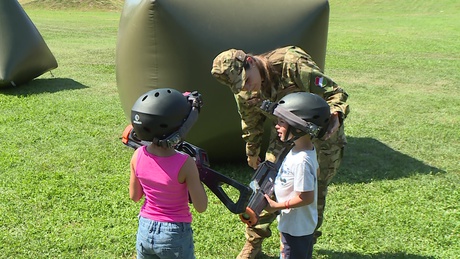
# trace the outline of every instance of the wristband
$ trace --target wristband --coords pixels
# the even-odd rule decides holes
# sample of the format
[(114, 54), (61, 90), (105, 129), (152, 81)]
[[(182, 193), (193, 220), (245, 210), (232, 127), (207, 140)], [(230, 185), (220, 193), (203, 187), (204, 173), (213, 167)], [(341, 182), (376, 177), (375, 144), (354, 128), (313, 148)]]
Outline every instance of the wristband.
[(285, 204), (285, 209), (290, 209), (289, 204), (290, 200), (286, 200), (288, 201), (285, 201), (284, 206)]

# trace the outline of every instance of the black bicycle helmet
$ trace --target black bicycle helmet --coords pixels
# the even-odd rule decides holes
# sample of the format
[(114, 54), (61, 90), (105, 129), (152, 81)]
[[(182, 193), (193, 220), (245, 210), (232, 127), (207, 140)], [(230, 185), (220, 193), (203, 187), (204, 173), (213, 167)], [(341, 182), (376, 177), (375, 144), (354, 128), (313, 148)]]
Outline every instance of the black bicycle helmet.
[(308, 134), (314, 137), (321, 138), (325, 133), (328, 127), (330, 118), (330, 108), (327, 102), (318, 95), (306, 92), (295, 92), (285, 96), (278, 102), (276, 107), (273, 112), (273, 114), (283, 119), (291, 126), (297, 130), (291, 131), (294, 136), (299, 137)]
[(192, 106), (185, 96), (180, 92), (171, 88), (160, 88), (158, 89), (152, 90), (139, 97), (132, 107), (131, 114), (131, 121), (134, 131), (139, 139), (146, 141), (162, 140), (174, 133), (180, 128), (190, 113)]

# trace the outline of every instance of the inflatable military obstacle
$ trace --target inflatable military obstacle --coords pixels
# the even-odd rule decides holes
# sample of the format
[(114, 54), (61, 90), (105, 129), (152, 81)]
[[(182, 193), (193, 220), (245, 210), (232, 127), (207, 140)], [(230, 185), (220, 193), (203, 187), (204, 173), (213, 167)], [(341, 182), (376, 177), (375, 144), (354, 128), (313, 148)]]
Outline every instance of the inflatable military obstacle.
[(0, 87), (17, 86), (27, 82), (58, 66), (56, 60), (33, 23), (27, 15), (17, 0), (0, 0)]
[(210, 72), (214, 57), (224, 50), (232, 48), (242, 49), (248, 53), (257, 54), (287, 45), (297, 45), (307, 51), (322, 69), (324, 68), (329, 16), (328, 0), (306, 0), (290, 1), (268, 0), (234, 0), (230, 1), (198, 0), (193, 1), (181, 0), (126, 0), (120, 17), (116, 54), (116, 76), (119, 95), (124, 112), (129, 122), (130, 116), (130, 109), (138, 97), (151, 89), (169, 87), (183, 92), (197, 90), (202, 94), (204, 105), (200, 118), (188, 135), (186, 140), (208, 151), (212, 160), (221, 160), (228, 161), (244, 158), (245, 149), (241, 134), (240, 120), (233, 95), (227, 86), (222, 85), (213, 78)]

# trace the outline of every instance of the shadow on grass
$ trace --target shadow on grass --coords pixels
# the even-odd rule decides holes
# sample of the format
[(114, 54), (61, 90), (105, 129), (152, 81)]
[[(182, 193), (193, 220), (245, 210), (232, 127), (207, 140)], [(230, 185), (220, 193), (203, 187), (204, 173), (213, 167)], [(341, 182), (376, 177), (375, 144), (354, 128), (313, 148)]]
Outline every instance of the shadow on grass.
[(427, 164), (421, 161), (395, 150), (377, 140), (370, 138), (360, 138), (348, 137), (348, 144), (345, 150), (344, 158), (338, 172), (333, 181), (336, 183), (365, 183), (377, 180), (397, 179), (407, 177), (416, 174), (445, 173), (445, 171)]
[(58, 92), (64, 90), (73, 90), (87, 88), (89, 87), (69, 78), (51, 78), (49, 79), (35, 79), (25, 84), (14, 87), (8, 87), (0, 89), (0, 93), (8, 95), (28, 96), (36, 94), (47, 93), (51, 93)]
[[(371, 255), (364, 255), (356, 253), (350, 252), (342, 252), (326, 250), (317, 250), (316, 252), (320, 258), (339, 259), (395, 259), (399, 258), (404, 259), (433, 259), (436, 257), (408, 254), (403, 252), (393, 253), (379, 253)], [(267, 258), (274, 258), (272, 257), (264, 257)]]
[[(348, 144), (345, 150), (344, 158), (337, 174), (332, 181), (335, 183), (367, 183), (376, 180), (387, 180), (403, 178), (416, 174), (445, 173), (445, 171), (427, 164), (422, 161), (416, 159), (393, 149), (381, 142), (372, 138), (362, 138), (348, 137)], [(211, 164), (212, 168), (242, 183), (249, 183), (254, 172), (246, 163), (245, 157), (241, 161), (230, 163), (221, 163)]]

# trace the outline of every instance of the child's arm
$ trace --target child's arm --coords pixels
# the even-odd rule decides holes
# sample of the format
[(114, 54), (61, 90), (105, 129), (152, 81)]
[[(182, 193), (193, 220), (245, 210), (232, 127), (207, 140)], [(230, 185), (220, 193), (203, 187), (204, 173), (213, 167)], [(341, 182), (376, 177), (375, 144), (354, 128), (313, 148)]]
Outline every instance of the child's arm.
[(142, 197), (144, 194), (143, 189), (135, 173), (135, 169), (136, 165), (138, 150), (136, 150), (133, 155), (131, 159), (130, 166), (131, 170), (129, 188), (129, 193), (130, 197), (134, 202), (138, 202)]
[(295, 196), (289, 200), (285, 202), (285, 208), (287, 205), (287, 208), (295, 208), (305, 206), (311, 204), (314, 200), (314, 191), (310, 191), (306, 192), (302, 192), (298, 195)]
[(193, 205), (196, 211), (200, 213), (205, 211), (207, 208), (208, 200), (207, 195), (201, 182), (199, 177), (199, 173), (195, 162), (192, 157), (188, 157), (186, 161), (182, 167), (179, 175), (185, 175), (185, 182), (187, 186), (191, 199)]
[(264, 209), (269, 212), (273, 212), (278, 210), (294, 208), (305, 206), (311, 204), (314, 200), (314, 191), (310, 191), (306, 192), (302, 192), (292, 198), (291, 199), (281, 203), (273, 200), (267, 195), (264, 195), (268, 202), (268, 206)]

